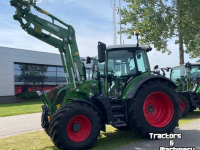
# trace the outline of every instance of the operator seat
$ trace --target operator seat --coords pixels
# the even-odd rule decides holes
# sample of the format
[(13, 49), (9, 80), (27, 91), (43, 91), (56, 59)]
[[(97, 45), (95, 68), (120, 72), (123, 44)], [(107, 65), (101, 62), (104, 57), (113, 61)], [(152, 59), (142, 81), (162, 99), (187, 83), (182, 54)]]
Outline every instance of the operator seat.
[(129, 74), (136, 74), (136, 69), (134, 68), (130, 70)]

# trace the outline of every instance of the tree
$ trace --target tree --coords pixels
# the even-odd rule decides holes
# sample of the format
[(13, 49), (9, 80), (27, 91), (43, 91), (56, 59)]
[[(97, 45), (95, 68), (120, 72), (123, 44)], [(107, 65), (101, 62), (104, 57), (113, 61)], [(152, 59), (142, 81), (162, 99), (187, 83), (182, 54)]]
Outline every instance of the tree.
[[(175, 44), (179, 44), (179, 56), (180, 64), (184, 64), (184, 51), (189, 54), (191, 58), (196, 58), (200, 57), (200, 13), (200, 0), (123, 0), (129, 4), (121, 10), (122, 16), (122, 24), (129, 26), (122, 29), (122, 33), (128, 34), (128, 38), (131, 38), (135, 30), (140, 30), (141, 36), (140, 42), (143, 44), (153, 44), (155, 48), (163, 53), (166, 52), (170, 52), (167, 44), (169, 39), (175, 37), (179, 38), (178, 39)], [(185, 44), (186, 50), (183, 49)]]
[(41, 84), (41, 85), (45, 82), (46, 78), (45, 73), (47, 72), (47, 68), (49, 67), (46, 66), (36, 65), (20, 64), (21, 71), (21, 75), (18, 78), (18, 79), (20, 82), (24, 82), (24, 89), (23, 87), (22, 92), (26, 92), (28, 88), (29, 85), (32, 85), (33, 87), (34, 92), (35, 90), (35, 85), (37, 84)]

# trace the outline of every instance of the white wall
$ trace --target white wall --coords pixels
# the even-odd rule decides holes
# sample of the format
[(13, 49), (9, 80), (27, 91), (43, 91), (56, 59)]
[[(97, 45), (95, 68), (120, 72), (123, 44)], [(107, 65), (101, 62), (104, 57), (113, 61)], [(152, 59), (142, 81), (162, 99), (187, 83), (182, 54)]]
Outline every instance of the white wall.
[(0, 96), (12, 96), (15, 94), (14, 87), (14, 62), (29, 63), (38, 64), (51, 65), (55, 65), (62, 66), (60, 55), (58, 54), (49, 53), (41, 52), (27, 50), (17, 49), (12, 48), (0, 47)]

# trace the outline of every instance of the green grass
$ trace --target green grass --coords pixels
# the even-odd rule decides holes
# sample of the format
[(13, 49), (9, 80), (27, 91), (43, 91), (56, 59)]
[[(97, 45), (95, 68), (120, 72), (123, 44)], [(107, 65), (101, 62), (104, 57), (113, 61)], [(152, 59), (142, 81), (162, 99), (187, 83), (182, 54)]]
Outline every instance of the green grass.
[(41, 105), (42, 107), (42, 102), (26, 102), (24, 103), (5, 104), (0, 104), (0, 117), (10, 116), (23, 114), (27, 114), (32, 113), (41, 112), (42, 110)]
[(198, 109), (193, 112), (189, 112), (188, 115), (184, 118), (182, 118), (179, 122), (179, 124), (180, 126), (194, 121), (197, 119), (200, 119), (200, 110)]
[[(37, 132), (32, 132), (18, 135), (10, 137), (0, 139), (1, 150), (57, 150), (57, 149), (53, 144), (50, 139), (46, 134), (44, 131), (35, 131)], [(105, 133), (102, 132), (101, 136), (100, 136), (98, 141), (91, 150), (113, 150), (131, 143), (136, 142), (141, 139), (140, 137), (133, 132), (127, 131), (119, 131), (114, 128), (110, 126), (107, 126), (107, 132)]]
[[(51, 141), (44, 131), (35, 131), (37, 132), (32, 132), (18, 135), (10, 137), (2, 138), (0, 140), (1, 149), (4, 150), (53, 150), (57, 150), (56, 148)], [(121, 131), (117, 130), (111, 126), (107, 126), (107, 131), (106, 133), (102, 132), (97, 143), (94, 145), (93, 150), (114, 150), (118, 148), (138, 141), (141, 140), (141, 137), (133, 132), (127, 131)], [(187, 117), (180, 120), (179, 124), (182, 125), (189, 123), (196, 120), (196, 119), (200, 119), (200, 111), (195, 111), (191, 113), (189, 113)]]

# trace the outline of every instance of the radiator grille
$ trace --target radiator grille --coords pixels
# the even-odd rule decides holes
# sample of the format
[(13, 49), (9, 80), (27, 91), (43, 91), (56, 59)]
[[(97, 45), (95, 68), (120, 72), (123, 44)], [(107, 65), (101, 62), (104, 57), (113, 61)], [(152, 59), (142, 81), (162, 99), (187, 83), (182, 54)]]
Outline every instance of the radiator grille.
[(61, 86), (59, 86), (47, 92), (47, 95), (53, 105), (53, 103), (55, 98), (59, 90), (63, 88), (65, 86), (63, 85)]

